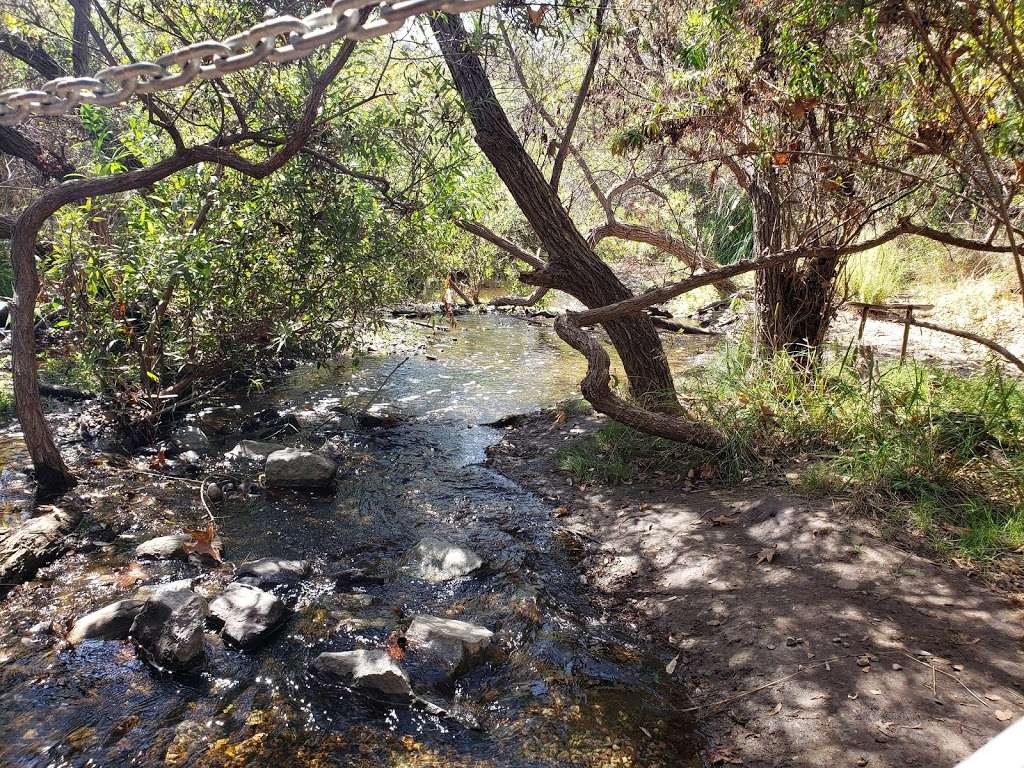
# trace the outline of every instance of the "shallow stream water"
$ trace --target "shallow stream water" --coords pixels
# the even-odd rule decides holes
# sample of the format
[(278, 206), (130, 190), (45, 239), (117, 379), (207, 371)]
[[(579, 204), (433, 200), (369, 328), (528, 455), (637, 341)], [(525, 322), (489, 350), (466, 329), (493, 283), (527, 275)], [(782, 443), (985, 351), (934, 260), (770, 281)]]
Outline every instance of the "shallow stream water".
[[(684, 691), (664, 671), (672, 650), (646, 641), (580, 578), (577, 555), (590, 544), (562, 528), (552, 510), (557, 502), (538, 498), (484, 465), (486, 447), (500, 440), (502, 431), (481, 425), (507, 415), (553, 405), (574, 395), (583, 364), (549, 329), (509, 317), (470, 316), (449, 333), (423, 331), (423, 349), (409, 356), (362, 357), (358, 365), (300, 369), (265, 394), (198, 418), (211, 434), (210, 469), (236, 438), (237, 424), (248, 414), (268, 407), (304, 413), (307, 427), (284, 442), (316, 448), (331, 437), (345, 448), (337, 489), (328, 496), (282, 490), (227, 502), (216, 510), (226, 566), (212, 571), (187, 563), (135, 563), (131, 549), (140, 541), (202, 519), (193, 485), (109, 474), (110, 486), (94, 490), (87, 522), (109, 521), (120, 534), (110, 545), (66, 556), (0, 603), (0, 766), (318, 766), (699, 766)], [(60, 628), (79, 615), (130, 594), (141, 583), (201, 576), (197, 591), (215, 593), (231, 576), (231, 564), (262, 556), (306, 557), (314, 572), (289, 598), (295, 613), (271, 640), (256, 651), (232, 650), (208, 632), (205, 664), (189, 674), (168, 676), (146, 666), (127, 642), (86, 642), (73, 648), (60, 641)], [(494, 630), (496, 653), (445, 688), (420, 687), (424, 697), (447, 711), (381, 700), (319, 680), (309, 672), (309, 661), (322, 651), (385, 647), (389, 635), (419, 612), (466, 620)], [(402, 576), (394, 567), (412, 544), (428, 535), (474, 548), (486, 565), (469, 577), (433, 584)], [(360, 599), (338, 590), (330, 574), (354, 562), (372, 562), (392, 578), (360, 589)], [(389, 428), (359, 428), (330, 409), (352, 401), (398, 417)], [(707, 340), (682, 336), (670, 354), (686, 359), (707, 349)]]

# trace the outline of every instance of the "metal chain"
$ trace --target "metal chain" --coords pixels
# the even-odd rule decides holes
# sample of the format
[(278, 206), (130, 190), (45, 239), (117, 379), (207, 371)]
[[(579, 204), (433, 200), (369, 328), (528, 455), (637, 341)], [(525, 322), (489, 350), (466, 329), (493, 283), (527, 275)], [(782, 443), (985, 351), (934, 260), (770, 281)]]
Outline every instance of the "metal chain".
[[(222, 41), (207, 40), (176, 49), (151, 62), (146, 61), (108, 67), (90, 77), (61, 77), (49, 81), (37, 89), (14, 88), (0, 92), (0, 125), (15, 125), (35, 115), (50, 116), (63, 114), (82, 104), (112, 106), (134, 97), (181, 87), (195, 79), (209, 80), (252, 67), (264, 61), (280, 64), (308, 57), (316, 49), (341, 39), (364, 40), (385, 35), (397, 30), (412, 16), (433, 12), (464, 13), (497, 4), (498, 0), (400, 0), (396, 2), (379, 2), (375, 0), (335, 0), (331, 5), (302, 18), (284, 15), (268, 19)], [(377, 5), (377, 17), (360, 25), (360, 11)]]

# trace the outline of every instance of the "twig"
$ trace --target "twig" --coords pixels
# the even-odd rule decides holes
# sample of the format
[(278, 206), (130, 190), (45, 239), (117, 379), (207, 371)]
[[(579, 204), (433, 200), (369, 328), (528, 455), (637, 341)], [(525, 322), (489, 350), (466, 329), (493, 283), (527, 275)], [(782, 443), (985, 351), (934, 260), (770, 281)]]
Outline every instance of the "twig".
[(795, 672), (746, 691), (741, 692), (710, 704), (699, 705), (675, 711), (682, 713), (696, 712), (705, 709), (713, 709), (746, 697), (796, 677), (809, 670), (824, 666), (832, 662), (847, 658), (853, 658), (857, 654), (849, 654), (841, 656), (837, 656), (807, 665)]
[[(367, 402), (367, 407), (373, 402), (376, 397), (400, 368), (411, 359), (408, 356), (399, 362), (395, 367), (385, 378), (374, 392), (370, 396)], [(351, 405), (362, 399), (357, 395), (348, 402), (338, 407), (339, 412), (331, 415), (314, 430), (314, 432), (318, 431), (342, 414), (347, 414)]]
[(920, 660), (906, 651), (902, 651), (903, 655), (917, 663), (932, 670), (933, 674), (933, 695), (934, 693), (935, 674), (938, 673), (955, 681), (974, 698), (987, 708), (992, 706), (970, 688), (961, 680), (956, 676), (943, 670), (941, 670), (932, 665)]

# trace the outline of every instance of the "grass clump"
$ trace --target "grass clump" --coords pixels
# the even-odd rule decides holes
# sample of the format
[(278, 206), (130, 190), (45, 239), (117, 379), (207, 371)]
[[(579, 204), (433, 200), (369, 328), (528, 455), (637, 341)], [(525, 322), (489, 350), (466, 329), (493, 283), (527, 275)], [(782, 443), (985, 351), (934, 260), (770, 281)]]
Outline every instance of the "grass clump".
[(698, 411), (729, 435), (729, 443), (720, 460), (735, 472), (750, 471), (758, 466), (805, 464), (795, 480), (804, 489), (828, 493), (848, 492), (864, 508), (884, 513), (890, 520), (927, 538), (934, 547), (976, 562), (986, 561), (1024, 545), (1024, 391), (995, 364), (966, 377), (915, 363), (891, 366), (865, 381), (848, 353), (809, 372), (797, 370), (784, 358), (758, 362), (742, 347), (729, 352), (687, 387)]

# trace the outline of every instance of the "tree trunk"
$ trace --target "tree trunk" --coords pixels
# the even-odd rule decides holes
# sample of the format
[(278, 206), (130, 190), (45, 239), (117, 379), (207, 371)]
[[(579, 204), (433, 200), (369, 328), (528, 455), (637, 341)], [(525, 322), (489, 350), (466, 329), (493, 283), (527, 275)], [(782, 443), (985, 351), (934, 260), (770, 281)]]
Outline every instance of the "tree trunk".
[[(835, 285), (841, 257), (832, 255), (781, 264), (775, 267), (758, 271), (755, 277), (755, 348), (761, 356), (768, 356), (784, 350), (796, 358), (805, 360), (812, 356), (823, 342), (835, 313)], [(754, 254), (757, 259), (780, 252), (787, 246), (784, 236), (784, 213), (773, 172), (768, 170), (755, 175), (749, 190), (752, 202), (754, 235)]]
[(40, 396), (34, 335), (34, 310), (40, 285), (35, 257), (37, 233), (45, 218), (28, 215), (32, 210), (32, 206), (16, 221), (10, 242), (14, 289), (11, 305), (11, 345), (13, 386), (16, 411), (34, 468), (36, 481), (39, 487), (48, 491), (59, 491), (74, 486), (77, 482), (64, 462), (44, 418)]
[[(588, 244), (558, 198), (523, 147), (500, 105), (478, 56), (469, 47), (463, 22), (456, 16), (439, 13), (430, 16), (431, 25), (457, 88), (465, 103), (476, 132), (476, 142), (492, 164), (539, 238), (550, 259), (545, 269), (523, 275), (524, 282), (562, 290), (591, 308), (603, 306), (630, 297), (630, 292)], [(657, 333), (649, 317), (639, 315), (609, 322), (604, 326), (623, 363), (633, 396), (643, 400), (652, 400), (671, 408), (678, 406), (670, 369)]]

